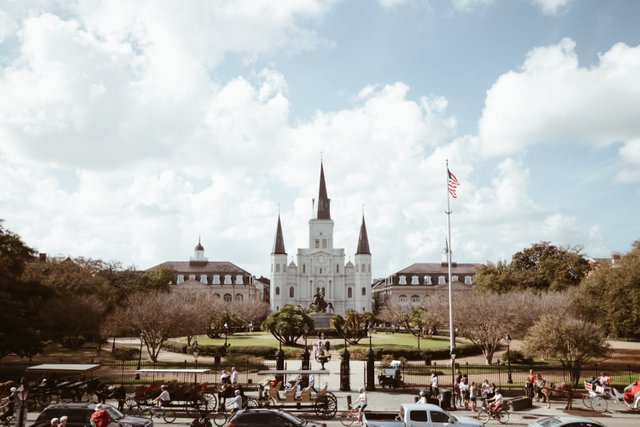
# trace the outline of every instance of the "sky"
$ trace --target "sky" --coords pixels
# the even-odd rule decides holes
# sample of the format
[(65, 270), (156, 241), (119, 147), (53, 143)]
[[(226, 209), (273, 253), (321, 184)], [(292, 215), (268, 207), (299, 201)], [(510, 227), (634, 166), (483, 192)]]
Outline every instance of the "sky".
[(163, 262), (189, 260), (200, 237), (209, 260), (230, 261), (257, 276), (267, 276), (279, 213), (289, 256), (307, 246), (312, 199), (318, 197), (320, 163), (322, 159), (334, 223), (334, 244), (353, 259), (363, 212), (367, 225), (374, 277), (384, 277), (416, 262), (440, 262), (447, 235), (446, 161), (460, 182), (456, 198), (450, 198), (452, 259), (459, 262), (498, 262), (539, 241), (580, 248), (586, 256), (599, 258), (629, 251), (639, 237), (640, 157), (640, 2), (585, 0), (327, 0), (80, 1), (0, 0), (0, 215), (4, 227), (20, 235), (29, 246), (52, 256), (90, 257), (145, 269)]

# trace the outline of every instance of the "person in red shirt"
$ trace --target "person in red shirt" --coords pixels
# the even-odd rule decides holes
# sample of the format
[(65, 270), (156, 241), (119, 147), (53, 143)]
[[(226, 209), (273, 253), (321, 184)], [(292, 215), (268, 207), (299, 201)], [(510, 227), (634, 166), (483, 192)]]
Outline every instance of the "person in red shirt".
[(104, 408), (102, 404), (97, 404), (95, 408), (94, 412), (91, 416), (91, 422), (92, 426), (97, 427), (108, 427), (111, 421), (111, 418), (108, 411)]
[(536, 375), (533, 370), (534, 369), (530, 369), (526, 384), (525, 385), (526, 391), (527, 389), (527, 394), (530, 399), (533, 399), (534, 393), (534, 386), (536, 379)]

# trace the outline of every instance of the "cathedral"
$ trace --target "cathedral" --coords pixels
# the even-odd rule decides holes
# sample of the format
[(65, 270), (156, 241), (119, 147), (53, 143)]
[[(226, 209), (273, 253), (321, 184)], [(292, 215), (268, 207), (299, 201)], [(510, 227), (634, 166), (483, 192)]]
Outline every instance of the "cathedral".
[(333, 230), (334, 226), (330, 210), (330, 200), (327, 195), (323, 166), (321, 161), (319, 192), (316, 206), (314, 201), (314, 217), (309, 220), (309, 248), (299, 248), (297, 252), (297, 262), (287, 263), (288, 257), (285, 248), (281, 220), (278, 214), (277, 228), (271, 258), (271, 275), (270, 298), (271, 309), (276, 312), (286, 304), (299, 305), (306, 307), (317, 306), (320, 301), (323, 311), (343, 314), (350, 309), (362, 312), (372, 310), (371, 285), (372, 281), (371, 264), (371, 255), (365, 222), (363, 215), (354, 262), (345, 262), (344, 248), (334, 248)]

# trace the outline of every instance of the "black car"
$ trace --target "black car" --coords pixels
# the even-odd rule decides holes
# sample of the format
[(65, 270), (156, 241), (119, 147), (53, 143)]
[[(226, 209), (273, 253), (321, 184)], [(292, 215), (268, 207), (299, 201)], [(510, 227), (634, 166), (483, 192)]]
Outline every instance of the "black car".
[(249, 408), (237, 412), (230, 420), (227, 427), (255, 427), (259, 426), (280, 427), (323, 427), (327, 424), (313, 424), (303, 419), (298, 418), (286, 412), (280, 410), (263, 408)]
[[(63, 403), (51, 405), (44, 409), (35, 422), (31, 427), (49, 427), (51, 418), (68, 417), (67, 424), (70, 427), (82, 427), (91, 426), (90, 420), (91, 416), (95, 410), (97, 403), (79, 402), (81, 403)], [(104, 409), (108, 411), (113, 421), (123, 427), (153, 427), (153, 421), (143, 418), (126, 416), (109, 404), (103, 404)]]

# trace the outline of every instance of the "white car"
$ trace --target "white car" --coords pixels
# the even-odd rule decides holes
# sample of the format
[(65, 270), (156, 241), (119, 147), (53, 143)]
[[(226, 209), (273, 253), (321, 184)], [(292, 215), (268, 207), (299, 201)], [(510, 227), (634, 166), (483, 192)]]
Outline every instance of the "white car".
[(606, 427), (605, 425), (598, 421), (593, 420), (585, 417), (575, 416), (555, 416), (553, 417), (545, 418), (532, 423), (528, 424), (529, 427)]

